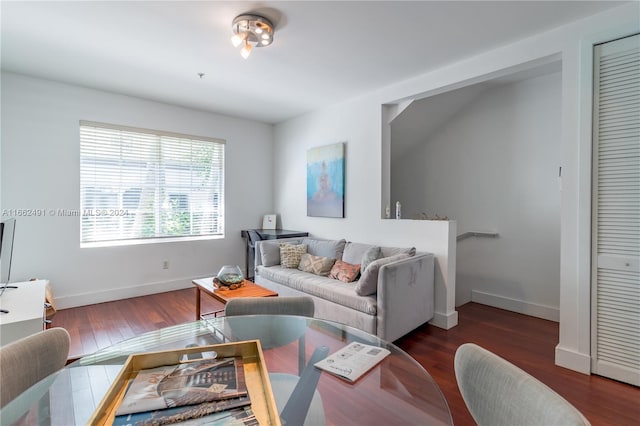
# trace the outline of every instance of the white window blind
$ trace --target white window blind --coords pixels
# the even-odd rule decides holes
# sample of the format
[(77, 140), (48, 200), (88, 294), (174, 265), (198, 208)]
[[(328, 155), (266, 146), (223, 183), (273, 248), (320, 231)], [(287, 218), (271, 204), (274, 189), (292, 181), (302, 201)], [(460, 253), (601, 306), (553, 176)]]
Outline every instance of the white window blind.
[(198, 137), (91, 122), (80, 121), (81, 245), (92, 245), (96, 243), (118, 243), (129, 244), (136, 240), (184, 237), (201, 237), (223, 235), (224, 228), (224, 140)]

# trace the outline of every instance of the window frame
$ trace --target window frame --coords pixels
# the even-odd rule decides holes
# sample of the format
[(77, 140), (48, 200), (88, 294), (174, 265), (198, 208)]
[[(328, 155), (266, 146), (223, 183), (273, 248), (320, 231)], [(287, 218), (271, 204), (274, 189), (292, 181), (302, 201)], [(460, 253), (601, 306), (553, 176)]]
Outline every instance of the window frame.
[[(90, 121), (79, 120), (80, 171), (80, 248), (93, 247), (118, 246), (183, 241), (204, 240), (224, 238), (225, 232), (226, 140), (222, 139)], [(138, 224), (124, 224), (124, 218), (95, 220), (99, 203), (90, 197), (117, 198), (118, 209), (128, 213), (129, 209), (123, 206), (134, 199), (137, 204), (132, 220)], [(140, 223), (146, 216), (153, 224), (152, 236), (143, 236)], [(145, 191), (152, 200), (152, 206), (141, 207), (140, 194)], [(135, 187), (123, 177), (128, 169), (139, 181)], [(87, 221), (93, 221), (92, 232), (102, 231), (102, 237), (87, 235)], [(104, 183), (105, 177), (121, 178), (119, 182), (110, 186)], [(179, 187), (167, 181), (172, 173), (179, 177)], [(116, 171), (108, 170), (108, 166), (99, 166), (99, 162), (114, 162)], [(141, 148), (131, 142), (143, 142), (143, 155), (138, 152)], [(179, 146), (185, 142), (189, 144), (186, 154)], [(182, 213), (187, 213), (186, 225), (180, 220)], [(180, 234), (180, 227), (188, 226), (188, 233)], [(170, 227), (180, 221), (177, 231)], [(194, 216), (201, 216), (205, 219), (194, 220)], [(141, 155), (133, 160), (129, 155)], [(202, 164), (203, 155), (208, 161)], [(202, 148), (211, 143), (211, 148)], [(207, 153), (195, 152), (204, 149)], [(131, 149), (123, 150), (128, 144)], [(102, 149), (102, 142), (108, 147)], [(151, 185), (147, 176), (151, 176)], [(194, 233), (194, 227), (200, 229)], [(185, 184), (183, 178), (190, 183)]]

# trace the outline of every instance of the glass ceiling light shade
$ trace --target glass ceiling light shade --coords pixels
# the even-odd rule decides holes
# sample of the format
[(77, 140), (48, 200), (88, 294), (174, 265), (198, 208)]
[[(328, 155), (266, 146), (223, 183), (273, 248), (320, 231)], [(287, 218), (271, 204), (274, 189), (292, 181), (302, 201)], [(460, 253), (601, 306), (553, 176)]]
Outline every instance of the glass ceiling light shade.
[(270, 45), (273, 42), (274, 28), (273, 24), (266, 18), (258, 15), (248, 14), (238, 15), (233, 21), (232, 28), (234, 34), (231, 39), (232, 43), (236, 48), (243, 44), (241, 52), (242, 57), (246, 59), (250, 54), (253, 47), (262, 47)]
[(240, 35), (236, 34), (231, 38), (231, 41), (234, 47), (239, 47), (242, 43), (244, 39), (240, 36)]
[(245, 45), (244, 46), (241, 50), (241, 56), (245, 59), (247, 59), (251, 53), (252, 45), (245, 41)]

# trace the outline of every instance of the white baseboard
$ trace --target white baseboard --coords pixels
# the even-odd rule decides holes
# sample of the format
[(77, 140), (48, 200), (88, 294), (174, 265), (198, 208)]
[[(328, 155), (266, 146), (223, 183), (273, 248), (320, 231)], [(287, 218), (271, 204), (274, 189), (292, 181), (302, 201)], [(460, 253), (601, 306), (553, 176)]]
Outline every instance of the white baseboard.
[(64, 309), (124, 299), (169, 291), (182, 289), (192, 287), (191, 279), (181, 279), (165, 282), (149, 283), (137, 286), (122, 288), (110, 289), (102, 291), (95, 291), (68, 296), (55, 297), (56, 309)]
[(499, 308), (556, 322), (559, 322), (559, 308), (536, 304), (520, 300), (474, 290), (471, 291), (471, 301), (474, 302)]
[(428, 323), (440, 328), (448, 330), (458, 325), (458, 311), (453, 311), (448, 314), (436, 312), (435, 311), (433, 319)]
[(555, 349), (555, 364), (559, 366), (585, 374), (590, 375), (591, 371), (591, 358), (589, 354), (580, 353), (563, 348), (557, 345)]

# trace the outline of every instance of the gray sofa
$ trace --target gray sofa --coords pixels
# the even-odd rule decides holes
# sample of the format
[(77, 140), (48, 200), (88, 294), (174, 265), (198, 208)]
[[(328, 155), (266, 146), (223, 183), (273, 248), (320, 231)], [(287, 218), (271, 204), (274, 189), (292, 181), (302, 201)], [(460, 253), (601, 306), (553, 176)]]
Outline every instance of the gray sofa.
[[(293, 296), (308, 295), (313, 297), (315, 305), (315, 317), (343, 323), (370, 333), (388, 341), (393, 341), (432, 319), (434, 314), (434, 254), (417, 252), (412, 248), (380, 247), (378, 259), (367, 266), (356, 282), (346, 282), (293, 268), (285, 268), (280, 263), (280, 244), (286, 243), (299, 245), (304, 244), (306, 252), (315, 256), (338, 259), (349, 264), (360, 264), (366, 254), (378, 249), (374, 245), (316, 238), (293, 238), (287, 239), (258, 241), (255, 246), (255, 283), (277, 292), (282, 296)], [(367, 281), (370, 291), (362, 293), (360, 286)]]

